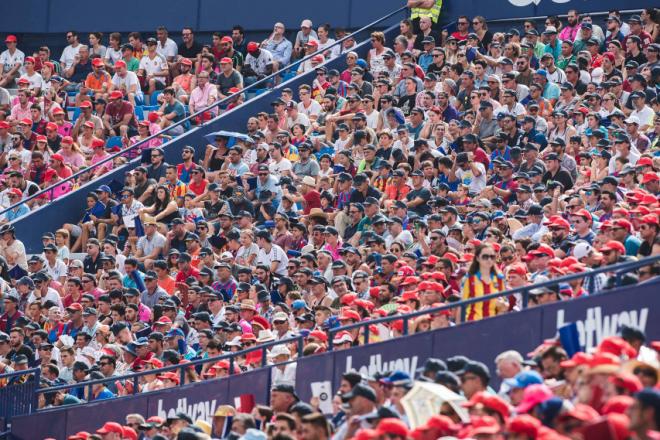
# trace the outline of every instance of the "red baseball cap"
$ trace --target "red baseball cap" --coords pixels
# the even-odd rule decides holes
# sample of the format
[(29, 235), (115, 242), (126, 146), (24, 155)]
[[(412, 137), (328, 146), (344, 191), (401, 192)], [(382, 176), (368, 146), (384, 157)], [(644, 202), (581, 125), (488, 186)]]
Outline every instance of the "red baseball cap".
[(5, 121), (0, 121), (0, 129), (8, 129), (10, 128), (10, 124)]
[(95, 127), (94, 122), (90, 121), (86, 121), (83, 125), (88, 128), (92, 128), (93, 129)]
[(507, 272), (510, 273), (514, 273), (521, 276), (527, 276), (528, 272), (527, 267), (525, 264), (519, 263), (515, 263), (509, 266), (508, 265)]
[(103, 140), (94, 138), (91, 144), (92, 149), (93, 148), (103, 148), (105, 147), (105, 143)]
[(372, 287), (369, 289), (369, 293), (370, 297), (375, 298), (376, 298), (379, 296), (380, 288), (378, 287)]
[(359, 321), (361, 320), (360, 316), (356, 311), (348, 309), (343, 309), (338, 319), (341, 321), (344, 320), (350, 320)]
[(247, 51), (250, 52), (254, 52), (258, 50), (259, 48), (259, 44), (255, 42), (249, 42), (247, 46)]
[(343, 295), (340, 300), (340, 304), (343, 305), (347, 306), (353, 304), (353, 303), (357, 297), (357, 294), (353, 293), (348, 293), (344, 295)]
[(623, 244), (621, 242), (613, 240), (610, 240), (598, 250), (601, 252), (610, 251), (617, 251), (621, 254), (625, 254), (625, 248)]
[(547, 400), (553, 396), (552, 390), (544, 384), (533, 384), (525, 388), (522, 400), (520, 404), (515, 408), (518, 414), (526, 413), (528, 412), (537, 405)]
[(115, 68), (120, 67), (126, 68), (127, 66), (125, 61), (120, 59), (116, 61), (114, 66)]
[(156, 357), (152, 357), (152, 358), (145, 361), (146, 364), (150, 364), (151, 365), (156, 369), (158, 369), (163, 368), (164, 364), (163, 361), (162, 361)]
[(417, 284), (420, 282), (419, 278), (414, 276), (406, 276), (403, 281), (400, 285), (401, 287), (410, 285)]
[(570, 229), (570, 223), (565, 219), (561, 217), (556, 217), (550, 224), (550, 226), (562, 228), (566, 229)]
[(51, 122), (46, 125), (46, 130), (57, 131), (58, 127), (56, 124)]
[(128, 426), (123, 426), (122, 429), (123, 429), (123, 433), (122, 435), (123, 439), (136, 440), (138, 440), (138, 436), (134, 429)]
[(96, 431), (98, 434), (102, 434), (115, 433), (123, 435), (123, 430), (122, 426), (118, 423), (114, 422), (106, 422), (101, 428)]
[(660, 180), (658, 176), (655, 172), (648, 172), (650, 173), (645, 173), (642, 178), (642, 184), (645, 184), (651, 182)]
[(227, 36), (223, 36), (220, 41), (222, 43), (229, 43), (233, 44), (233, 41), (231, 37)]
[(560, 362), (561, 368), (570, 368), (575, 367), (581, 365), (589, 365), (592, 359), (592, 355), (580, 352), (575, 353), (571, 359)]
[(19, 78), (17, 82), (18, 85), (29, 85), (30, 83), (28, 79), (24, 78)]
[(24, 62), (29, 62), (33, 64), (35, 63), (35, 61), (34, 57), (30, 56), (28, 56), (24, 58)]
[(416, 300), (419, 301), (419, 297), (418, 292), (417, 290), (413, 290), (409, 291), (403, 292), (401, 296), (397, 302), (404, 302), (412, 300)]
[(312, 62), (321, 63), (325, 61), (325, 59), (322, 54), (321, 56), (319, 53), (319, 55), (315, 55), (311, 60)]
[(102, 59), (100, 58), (94, 58), (92, 61), (92, 65), (95, 67), (100, 67), (104, 66), (104, 63)]
[(92, 106), (92, 105), (91, 101), (85, 100), (86, 101), (82, 101), (79, 106), (81, 108), (91, 108)]
[(24, 196), (23, 195), (22, 191), (18, 188), (11, 188), (9, 191), (10, 194), (20, 197)]
[(64, 136), (61, 141), (61, 143), (68, 144), (73, 144), (73, 138), (70, 136)]
[(180, 382), (180, 378), (178, 374), (173, 372), (169, 372), (156, 376), (160, 380), (170, 380), (176, 382), (178, 385)]
[(638, 161), (636, 163), (636, 167), (647, 166), (653, 166), (653, 162), (652, 158), (647, 156), (642, 156), (644, 157), (640, 157)]
[(507, 426), (507, 432), (514, 434), (520, 434), (525, 435), (529, 438), (537, 438), (538, 432), (542, 425), (540, 421), (534, 417), (527, 414), (522, 414), (510, 420)]
[(22, 118), (19, 123), (22, 125), (26, 125), (30, 126), (34, 123), (33, 122), (31, 119), (27, 118)]
[(379, 421), (377, 428), (377, 432), (379, 436), (388, 435), (396, 436), (407, 437), (409, 432), (406, 424), (401, 420), (397, 418), (384, 418)]
[(36, 141), (39, 142), (47, 142), (47, 137), (43, 135), (39, 135), (36, 137)]
[(327, 342), (328, 338), (327, 334), (324, 332), (319, 330), (315, 330), (311, 332), (310, 332), (308, 336), (322, 341), (323, 342)]
[(614, 376), (610, 376), (608, 380), (618, 388), (622, 388), (628, 391), (633, 394), (641, 390), (644, 387), (638, 377), (630, 373), (623, 372), (619, 372)]
[(109, 97), (111, 100), (120, 99), (124, 98), (123, 97), (123, 93), (120, 91), (116, 90), (111, 93)]
[(189, 66), (192, 66), (192, 62), (191, 60), (187, 58), (184, 58), (181, 60), (181, 64)]
[(640, 221), (644, 224), (649, 224), (660, 225), (660, 222), (657, 215), (651, 214), (647, 214), (642, 217)]
[(53, 116), (54, 115), (63, 115), (65, 113), (63, 109), (60, 107), (57, 108), (52, 111)]
[(536, 256), (547, 256), (554, 259), (555, 255), (554, 251), (550, 246), (543, 244), (542, 243), (539, 247), (531, 252), (533, 254)]
[(306, 43), (307, 46), (311, 46), (318, 47), (318, 41), (311, 39)]
[(17, 42), (17, 37), (14, 35), (8, 35), (5, 40), (5, 43), (13, 42)]
[(220, 64), (232, 64), (232, 59), (228, 57), (224, 57), (220, 59)]
[(73, 303), (65, 309), (70, 310), (82, 311), (83, 309), (82, 305), (81, 304), (76, 302), (77, 303)]
[(629, 221), (625, 219), (618, 219), (614, 221), (614, 225), (618, 226), (616, 227), (625, 228), (629, 233), (632, 229), (632, 223)]
[(592, 216), (590, 212), (584, 208), (579, 210), (574, 213), (572, 213), (573, 216), (580, 217), (590, 221), (592, 220)]

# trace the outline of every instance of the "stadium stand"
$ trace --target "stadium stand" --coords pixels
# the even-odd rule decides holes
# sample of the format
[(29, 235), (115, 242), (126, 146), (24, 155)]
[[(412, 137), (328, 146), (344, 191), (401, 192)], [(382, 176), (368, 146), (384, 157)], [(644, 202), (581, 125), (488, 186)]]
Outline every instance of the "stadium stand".
[[(660, 265), (659, 40), (659, 11), (652, 8), (623, 15), (613, 9), (604, 20), (570, 9), (566, 17), (524, 21), (524, 30), (491, 31), (486, 17), (461, 15), (444, 27), (439, 17), (441, 1), (410, 1), (406, 18), (393, 28), (374, 30), (403, 7), (352, 33), (303, 20), (294, 36), (278, 21), (267, 39), (250, 41), (239, 32), (214, 34), (211, 46), (198, 41), (192, 28), (182, 28), (180, 46), (160, 26), (153, 36), (110, 34), (107, 48), (98, 34), (66, 33), (68, 44), (58, 59), (46, 49), (26, 57), (15, 35), (6, 35), (0, 82), (0, 207), (0, 417), (9, 421), (16, 438), (35, 438), (35, 427), (43, 427), (56, 439), (348, 439), (527, 438), (642, 439), (659, 437), (660, 394), (657, 390), (660, 328), (654, 318)], [(595, 325), (578, 325), (578, 313), (620, 313), (624, 300), (646, 306), (599, 327), (596, 338), (587, 335)], [(387, 352), (387, 347), (406, 352), (388, 364), (351, 362)], [(440, 348), (443, 335), (458, 342), (452, 353)]]

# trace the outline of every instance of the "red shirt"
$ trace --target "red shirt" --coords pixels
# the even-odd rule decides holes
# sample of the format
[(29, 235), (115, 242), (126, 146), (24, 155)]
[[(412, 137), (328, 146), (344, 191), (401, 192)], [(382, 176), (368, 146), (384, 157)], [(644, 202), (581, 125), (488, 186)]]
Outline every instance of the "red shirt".
[(132, 116), (128, 124), (133, 127), (137, 127), (133, 106), (128, 102), (123, 100), (116, 103), (114, 102), (107, 105), (106, 109), (106, 113), (110, 116), (112, 125), (116, 125), (122, 121), (125, 115), (131, 114)]
[(312, 208), (321, 208), (320, 194), (317, 190), (313, 190), (306, 193), (303, 197), (305, 202), (304, 209), (304, 215), (308, 215)]
[[(512, 195), (516, 193), (518, 189), (518, 184), (515, 180), (511, 179), (510, 180), (505, 182), (501, 181), (495, 184), (494, 186), (501, 189), (505, 190), (512, 191)], [(510, 196), (504, 197), (503, 196), (503, 200), (506, 204), (507, 203), (511, 200), (511, 194)]]
[(57, 172), (57, 174), (60, 178), (65, 179), (68, 177), (70, 177), (73, 173), (71, 169), (68, 165), (63, 165)]
[(197, 195), (202, 195), (205, 191), (208, 182), (205, 178), (198, 183), (195, 183), (195, 182), (191, 180), (188, 185), (188, 189)]
[(183, 271), (179, 271), (176, 276), (175, 280), (177, 283), (181, 282), (185, 282), (186, 279), (191, 276), (197, 279), (199, 278), (200, 273), (198, 270), (191, 266), (189, 270), (185, 272)]

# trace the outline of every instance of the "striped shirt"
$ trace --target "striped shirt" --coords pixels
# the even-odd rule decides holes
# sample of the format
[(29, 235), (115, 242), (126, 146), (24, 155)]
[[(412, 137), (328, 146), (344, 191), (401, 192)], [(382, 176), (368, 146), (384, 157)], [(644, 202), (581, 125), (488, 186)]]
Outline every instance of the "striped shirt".
[[(478, 272), (474, 275), (468, 275), (465, 279), (461, 290), (463, 300), (481, 297), (505, 290), (503, 278), (502, 274), (490, 275), (487, 281), (482, 280), (480, 272)], [(477, 303), (472, 304), (467, 307), (466, 316), (466, 321), (474, 321), (489, 317), (496, 316), (496, 301), (493, 299)]]

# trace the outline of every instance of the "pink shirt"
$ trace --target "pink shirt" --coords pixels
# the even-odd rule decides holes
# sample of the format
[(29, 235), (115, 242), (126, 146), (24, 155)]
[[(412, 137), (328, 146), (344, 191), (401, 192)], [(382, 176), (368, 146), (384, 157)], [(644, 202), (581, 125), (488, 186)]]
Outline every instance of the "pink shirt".
[(20, 105), (21, 104), (17, 104), (12, 107), (11, 111), (10, 118), (17, 121), (25, 118), (32, 119), (30, 107), (32, 105), (28, 104), (26, 109), (22, 109)]
[[(207, 83), (205, 88), (203, 90), (198, 86), (193, 90), (190, 96), (190, 103), (195, 112), (197, 112), (202, 109), (209, 105), (209, 101), (213, 102), (217, 100), (217, 87)], [(217, 111), (217, 107), (212, 110), (213, 114)]]

